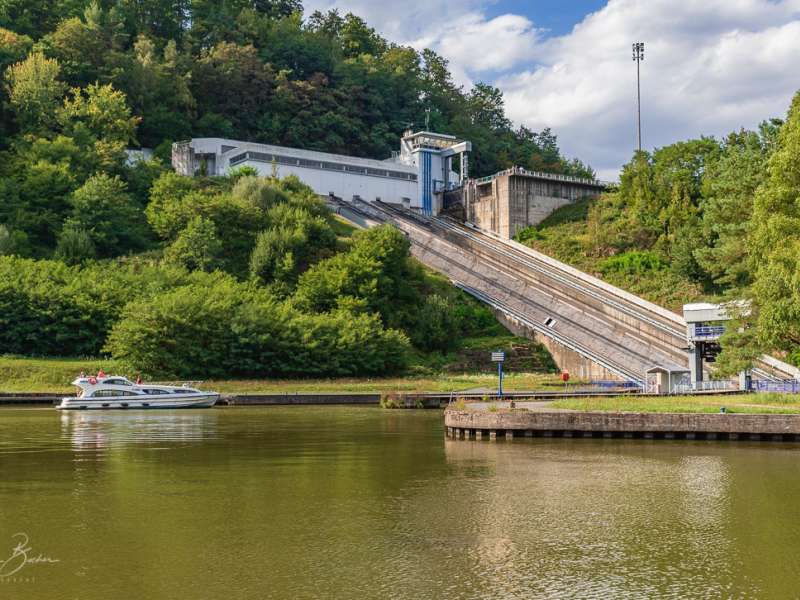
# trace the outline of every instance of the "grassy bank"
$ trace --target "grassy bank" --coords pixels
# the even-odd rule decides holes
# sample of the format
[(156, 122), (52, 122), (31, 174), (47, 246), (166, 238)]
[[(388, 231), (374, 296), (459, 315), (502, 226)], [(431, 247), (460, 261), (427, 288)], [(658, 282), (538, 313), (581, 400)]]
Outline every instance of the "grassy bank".
[(588, 214), (593, 200), (583, 200), (559, 208), (536, 226), (527, 228), (518, 234), (519, 241), (534, 249), (600, 278), (611, 284), (675, 311), (680, 312), (683, 304), (702, 299), (714, 300), (704, 295), (701, 286), (678, 275), (664, 265), (657, 265), (646, 269), (628, 267), (593, 251), (592, 236), (589, 227)]
[(547, 406), (554, 409), (566, 409), (584, 411), (660, 413), (719, 413), (722, 406), (730, 413), (800, 413), (800, 395), (784, 394), (743, 394), (741, 395), (713, 396), (704, 395), (692, 396), (649, 397), (624, 396), (605, 398), (575, 398), (555, 400)]
[[(457, 373), (443, 368), (434, 371), (430, 365), (418, 364), (412, 372), (405, 376), (378, 378), (276, 379), (205, 381), (204, 387), (225, 393), (343, 392), (426, 391), (461, 391), (476, 388), (494, 389), (497, 383), (496, 374), (491, 371), (493, 365), (484, 357), (485, 369), (471, 369)], [(108, 373), (125, 372), (115, 361), (98, 359), (75, 359), (53, 358), (40, 359), (0, 356), (0, 392), (73, 392), (70, 383), (81, 370), (95, 374), (101, 367)], [(504, 376), (504, 388), (510, 391), (540, 389), (562, 385), (555, 374), (523, 371), (519, 369)], [(461, 361), (461, 365), (475, 365), (469, 361), (477, 361), (477, 353), (485, 353), (482, 346), (508, 348), (513, 347), (522, 352), (517, 345), (526, 342), (509, 336), (505, 344), (497, 340), (478, 342), (466, 349), (466, 358), (458, 352), (449, 357), (440, 357), (429, 362), (443, 362), (445, 367), (455, 364), (447, 360)], [(525, 364), (529, 357), (521, 356), (519, 364)]]

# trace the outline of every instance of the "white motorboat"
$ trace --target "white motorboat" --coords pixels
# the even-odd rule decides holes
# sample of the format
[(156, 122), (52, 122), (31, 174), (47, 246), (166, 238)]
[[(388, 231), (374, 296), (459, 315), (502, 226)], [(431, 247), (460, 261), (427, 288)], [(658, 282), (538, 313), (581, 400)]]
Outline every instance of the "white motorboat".
[(79, 388), (78, 395), (63, 397), (56, 409), (140, 409), (163, 408), (211, 408), (219, 398), (219, 393), (201, 391), (192, 387), (188, 383), (178, 386), (155, 384), (134, 383), (122, 376), (101, 376), (77, 377), (71, 384)]

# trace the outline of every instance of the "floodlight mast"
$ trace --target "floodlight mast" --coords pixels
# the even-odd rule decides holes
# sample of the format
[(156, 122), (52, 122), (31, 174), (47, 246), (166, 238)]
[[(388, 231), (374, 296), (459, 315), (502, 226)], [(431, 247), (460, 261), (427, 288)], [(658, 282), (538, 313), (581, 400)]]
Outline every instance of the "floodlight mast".
[(636, 62), (637, 74), (637, 138), (638, 150), (640, 153), (642, 149), (641, 138), (641, 106), (640, 83), (640, 62), (644, 60), (644, 42), (637, 42), (632, 44), (632, 59)]

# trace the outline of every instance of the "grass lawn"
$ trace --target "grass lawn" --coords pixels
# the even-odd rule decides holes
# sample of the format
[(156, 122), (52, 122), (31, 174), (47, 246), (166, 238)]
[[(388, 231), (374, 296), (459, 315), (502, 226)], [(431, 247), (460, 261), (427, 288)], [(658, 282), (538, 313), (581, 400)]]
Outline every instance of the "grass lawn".
[(557, 209), (537, 226), (528, 228), (520, 234), (520, 241), (534, 249), (600, 278), (609, 283), (677, 312), (681, 311), (683, 304), (702, 299), (715, 300), (704, 295), (699, 284), (691, 282), (668, 269), (650, 270), (645, 273), (603, 272), (604, 257), (594, 256), (586, 251), (592, 243), (587, 219), (589, 210), (594, 200), (582, 200)]
[[(497, 375), (491, 372), (481, 373), (463, 373), (441, 372), (382, 378), (285, 379), (206, 381), (203, 387), (224, 393), (341, 392), (422, 391), (460, 391), (472, 388), (495, 388), (497, 384)], [(0, 356), (0, 392), (73, 392), (70, 382), (83, 370), (87, 373), (96, 373), (101, 367), (109, 374), (119, 374), (120, 369), (114, 361), (101, 359), (27, 358)], [(504, 390), (533, 390), (562, 385), (555, 374), (531, 372), (515, 372), (504, 375)]]
[(660, 413), (718, 413), (721, 407), (725, 407), (729, 413), (800, 413), (800, 395), (767, 393), (769, 394), (749, 394), (718, 396), (699, 395), (689, 396), (643, 397), (628, 396), (593, 398), (576, 398), (555, 400), (547, 406), (553, 408), (586, 411)]

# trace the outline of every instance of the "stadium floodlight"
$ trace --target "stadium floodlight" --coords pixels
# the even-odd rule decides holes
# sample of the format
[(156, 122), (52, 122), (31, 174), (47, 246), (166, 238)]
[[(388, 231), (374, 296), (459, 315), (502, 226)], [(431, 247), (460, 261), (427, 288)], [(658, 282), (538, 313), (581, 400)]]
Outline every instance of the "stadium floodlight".
[(632, 59), (636, 62), (637, 74), (637, 134), (638, 150), (640, 153), (642, 149), (641, 138), (641, 105), (640, 82), (640, 62), (644, 60), (644, 42), (637, 42), (632, 44)]

